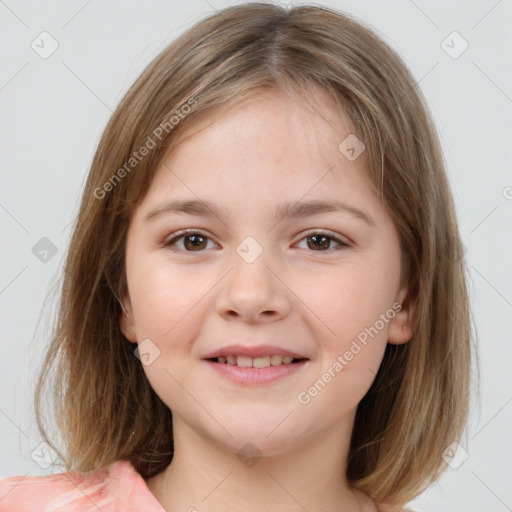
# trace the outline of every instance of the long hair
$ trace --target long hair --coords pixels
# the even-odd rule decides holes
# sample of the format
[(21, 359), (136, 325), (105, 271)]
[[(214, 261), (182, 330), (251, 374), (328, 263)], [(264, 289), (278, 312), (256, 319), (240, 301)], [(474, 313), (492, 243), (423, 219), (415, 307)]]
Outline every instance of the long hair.
[[(413, 339), (402, 345), (388, 345), (376, 379), (358, 406), (349, 455), (347, 475), (349, 482), (378, 502), (403, 505), (437, 479), (444, 468), (442, 455), (447, 446), (461, 438), (468, 417), (472, 334), (465, 265), (455, 212), (437, 133), (423, 97), (409, 71), (394, 50), (360, 22), (347, 15), (325, 7), (308, 5), (289, 7), (257, 2), (229, 7), (197, 23), (162, 51), (145, 69), (120, 102), (103, 133), (91, 165), (65, 263), (59, 307), (51, 341), (36, 387), (36, 418), (44, 439), (57, 451), (68, 470), (91, 471), (121, 459), (128, 459), (145, 479), (160, 472), (173, 460), (172, 413), (153, 391), (130, 344), (120, 331), (121, 299), (126, 291), (125, 258), (126, 233), (134, 210), (144, 196), (161, 159), (184, 131), (200, 119), (210, 119), (266, 91), (278, 90), (310, 99), (315, 90), (325, 91), (348, 117), (356, 134), (366, 145), (364, 156), (369, 177), (394, 222), (400, 238), (403, 282), (409, 283), (410, 297), (418, 302)], [(53, 413), (64, 447), (54, 444), (45, 431), (44, 391), (51, 383)]]

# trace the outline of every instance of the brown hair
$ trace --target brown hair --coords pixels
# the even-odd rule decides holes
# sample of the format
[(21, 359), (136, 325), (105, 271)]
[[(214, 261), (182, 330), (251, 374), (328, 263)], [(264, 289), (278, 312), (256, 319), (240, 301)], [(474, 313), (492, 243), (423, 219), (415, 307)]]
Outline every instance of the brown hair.
[[(160, 53), (142, 73), (119, 104), (101, 138), (91, 166), (65, 264), (58, 319), (36, 388), (36, 420), (45, 440), (56, 449), (68, 469), (91, 471), (120, 459), (128, 459), (145, 479), (158, 473), (170, 463), (173, 453), (171, 412), (153, 391), (132, 346), (120, 332), (121, 299), (127, 291), (124, 263), (126, 235), (132, 213), (148, 189), (159, 162), (186, 127), (273, 88), (308, 99), (314, 91), (325, 91), (349, 118), (358, 137), (365, 143), (368, 174), (392, 217), (400, 237), (403, 258), (402, 277), (417, 305), (414, 336), (406, 345), (387, 345), (382, 365), (369, 392), (358, 405), (347, 469), (348, 481), (378, 502), (402, 506), (436, 480), (444, 468), (441, 454), (450, 443), (460, 439), (467, 421), (471, 356), (471, 326), (465, 266), (454, 208), (436, 131), (423, 98), (411, 74), (394, 51), (360, 22), (327, 7), (304, 5), (291, 8), (265, 3), (249, 3), (228, 8), (196, 24)], [(50, 383), (51, 369), (56, 369), (52, 383), (54, 414), (65, 448), (61, 451), (47, 436), (43, 422), (43, 391)], [(129, 159), (151, 139), (151, 149), (137, 162)], [(165, 125), (165, 136), (156, 136)]]

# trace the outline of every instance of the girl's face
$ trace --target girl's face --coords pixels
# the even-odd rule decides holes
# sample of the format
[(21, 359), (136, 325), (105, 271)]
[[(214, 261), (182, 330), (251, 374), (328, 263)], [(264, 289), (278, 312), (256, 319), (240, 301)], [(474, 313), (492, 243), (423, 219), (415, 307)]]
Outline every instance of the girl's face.
[[(362, 158), (354, 158), (363, 149), (325, 96), (317, 96), (317, 110), (275, 92), (246, 103), (180, 142), (165, 158), (130, 224), (126, 248), (126, 267), (129, 295), (125, 299), (121, 327), (128, 340), (138, 342), (143, 368), (155, 392), (173, 412), (174, 428), (187, 428), (235, 453), (249, 441), (265, 455), (277, 455), (321, 436), (335, 435), (353, 421), (356, 407), (369, 388), (381, 363), (386, 343), (405, 343), (412, 335), (409, 309), (399, 307), (408, 291), (400, 286), (400, 247), (395, 227), (369, 182)], [(300, 361), (288, 364), (287, 355)], [(339, 209), (324, 206), (336, 202)]]

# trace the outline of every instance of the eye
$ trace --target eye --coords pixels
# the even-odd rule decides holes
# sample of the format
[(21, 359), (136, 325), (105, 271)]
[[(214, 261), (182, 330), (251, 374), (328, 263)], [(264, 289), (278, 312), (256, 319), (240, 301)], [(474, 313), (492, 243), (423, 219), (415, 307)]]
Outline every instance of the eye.
[[(340, 238), (329, 233), (321, 231), (314, 231), (309, 233), (306, 237), (302, 239), (307, 241), (307, 248), (317, 252), (327, 252), (331, 250), (337, 250), (341, 248), (347, 248), (351, 246), (346, 242)], [(338, 244), (338, 247), (332, 248), (328, 247), (333, 241)]]
[[(185, 230), (177, 233), (163, 243), (163, 246), (168, 247), (175, 251), (196, 252), (200, 252), (207, 247), (209, 240), (217, 247), (219, 246), (207, 236), (199, 231), (191, 230)], [(312, 231), (300, 241), (306, 240), (307, 248), (317, 252), (326, 252), (350, 247), (350, 244), (338, 237), (326, 232), (320, 231)], [(329, 247), (334, 242), (339, 245), (333, 249)], [(177, 243), (183, 239), (183, 244), (180, 248)]]
[[(178, 233), (166, 240), (162, 245), (176, 251), (183, 250), (186, 252), (201, 252), (201, 250), (206, 248), (207, 242), (210, 238), (200, 232), (192, 230), (186, 230)], [(176, 243), (183, 239), (183, 243), (182, 247), (176, 248)]]

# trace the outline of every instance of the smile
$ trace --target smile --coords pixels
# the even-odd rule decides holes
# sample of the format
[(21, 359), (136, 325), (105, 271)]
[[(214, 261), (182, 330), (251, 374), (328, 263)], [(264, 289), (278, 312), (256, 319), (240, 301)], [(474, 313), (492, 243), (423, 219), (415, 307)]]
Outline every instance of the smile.
[(210, 361), (229, 365), (242, 367), (265, 368), (272, 366), (289, 365), (303, 360), (304, 359), (299, 359), (289, 356), (275, 355), (271, 355), (260, 357), (252, 357), (241, 355), (228, 355), (226, 356), (220, 356), (216, 358), (209, 359)]

